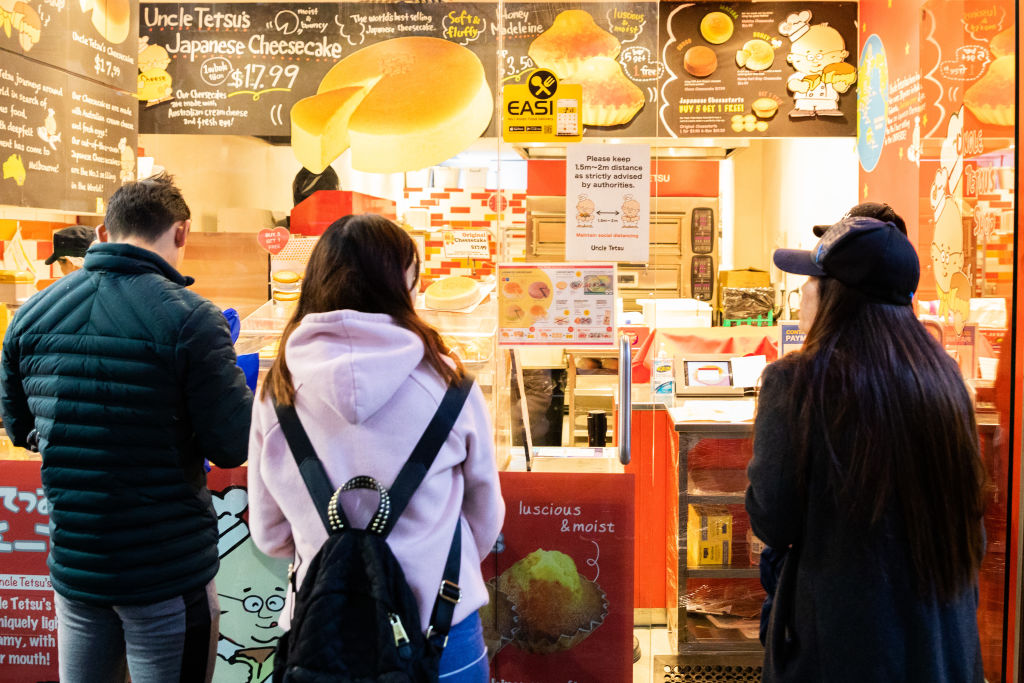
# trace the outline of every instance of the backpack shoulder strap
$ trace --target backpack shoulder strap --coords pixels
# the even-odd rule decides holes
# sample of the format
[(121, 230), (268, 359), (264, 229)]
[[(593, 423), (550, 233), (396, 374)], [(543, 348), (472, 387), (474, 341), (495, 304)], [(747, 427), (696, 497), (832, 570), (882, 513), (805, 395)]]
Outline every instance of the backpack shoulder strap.
[(403, 512), (416, 489), (423, 480), (459, 416), (473, 384), (474, 378), (466, 373), (462, 380), (448, 388), (437, 410), (406, 463), (401, 469), (389, 491), (391, 499), (391, 512), (386, 526), (380, 534), (386, 537)]
[[(293, 405), (287, 406), (279, 404), (275, 401), (274, 406), (280, 425), (307, 489), (327, 532), (331, 534), (331, 525), (327, 516), (333, 491), (330, 481), (313, 447)], [(350, 526), (341, 508), (337, 505), (337, 511), (344, 526)]]

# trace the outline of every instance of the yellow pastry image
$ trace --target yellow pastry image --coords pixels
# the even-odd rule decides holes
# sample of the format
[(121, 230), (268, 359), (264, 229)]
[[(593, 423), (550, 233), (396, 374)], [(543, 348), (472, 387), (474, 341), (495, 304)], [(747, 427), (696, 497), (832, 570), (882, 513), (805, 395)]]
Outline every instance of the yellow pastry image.
[(737, 51), (736, 60), (737, 65), (755, 71), (762, 71), (768, 69), (773, 64), (774, 58), (774, 50), (768, 42), (762, 39), (755, 39), (747, 41), (741, 49)]
[(1015, 54), (1015, 30), (1013, 26), (999, 33), (992, 37), (989, 43), (989, 48), (993, 58), (997, 58)]
[(550, 69), (561, 80), (568, 78), (588, 60), (595, 57), (608, 57), (613, 59), (619, 56), (621, 45), (617, 38), (597, 25), (592, 16), (584, 10), (573, 9), (564, 11), (557, 15), (552, 25), (531, 42), (528, 52), (529, 57), (540, 67)]
[(772, 98), (768, 97), (762, 97), (755, 100), (751, 106), (752, 110), (756, 117), (763, 119), (770, 119), (778, 112), (778, 102)]
[(312, 101), (308, 98), (295, 104), (300, 109), (292, 115), (293, 151), (297, 159), (311, 170), (321, 165), (326, 157), (341, 155), (350, 144), (352, 167), (363, 172), (388, 173), (420, 169), (448, 159), (465, 149), (483, 133), (489, 124), (494, 106), (482, 63), (471, 50), (452, 42), (432, 37), (402, 37), (374, 44), (356, 51), (335, 64), (324, 77), (314, 97), (341, 90), (341, 95)]
[(518, 561), (500, 576), (497, 586), (509, 598), (519, 617), (519, 628), (513, 638), (514, 645), (528, 652), (542, 654), (567, 650), (579, 644), (604, 622), (608, 609), (605, 594), (597, 584), (581, 576), (572, 558), (561, 552), (538, 549)]
[(275, 291), (284, 292), (297, 292), (300, 288), (300, 283), (302, 276), (298, 273), (288, 270), (281, 270), (273, 273), (271, 277), (272, 286)]
[(767, 131), (768, 127), (768, 122), (763, 120), (755, 122), (755, 129), (759, 132), (763, 132)]
[(690, 74), (696, 77), (702, 78), (708, 76), (716, 70), (717, 66), (717, 57), (714, 51), (705, 46), (695, 46), (688, 49), (684, 56), (684, 69)]
[(425, 294), (425, 303), (428, 308), (447, 310), (457, 310), (466, 308), (476, 302), (479, 292), (479, 283), (472, 278), (464, 276), (451, 276), (436, 281), (427, 287)]
[(524, 312), (521, 306), (515, 304), (511, 304), (506, 309), (506, 321), (513, 323), (520, 322), (524, 316)]
[(841, 85), (847, 88), (856, 81), (856, 67), (845, 62), (836, 62), (825, 66), (822, 70), (822, 79), (824, 83), (830, 83), (834, 85)]
[(506, 296), (513, 298), (520, 297), (523, 293), (523, 289), (520, 283), (515, 281), (510, 281), (503, 286), (503, 291)]
[(1012, 54), (998, 58), (989, 64), (986, 73), (964, 92), (964, 104), (980, 122), (991, 125), (1012, 126), (1015, 122), (1014, 94), (1015, 90), (1015, 56)]
[(645, 102), (644, 92), (628, 78), (617, 61), (609, 57), (595, 57), (590, 59), (565, 82), (582, 84), (583, 88), (583, 102), (582, 113), (584, 125), (597, 126), (613, 126), (629, 123), (642, 108)]
[(496, 579), (492, 579), (486, 583), (489, 598), (488, 603), (478, 611), (482, 622), (484, 639), (487, 649), (488, 659), (492, 659), (504, 646), (511, 642), (518, 631), (518, 617), (514, 606), (507, 596), (496, 587)]
[(706, 14), (700, 24), (700, 33), (707, 42), (714, 44), (721, 44), (727, 41), (732, 36), (734, 29), (734, 25), (732, 20), (726, 13), (716, 11)]
[(112, 43), (118, 44), (123, 42), (127, 39), (130, 27), (131, 4), (129, 0), (95, 0), (92, 7), (91, 21), (94, 27), (104, 38)]
[(291, 142), (295, 155), (303, 166), (314, 173), (321, 173), (346, 149), (350, 146), (349, 127), (350, 120), (357, 106), (362, 102), (370, 89), (353, 85), (304, 98), (295, 103), (290, 111), (291, 129)]
[(18, 40), (22, 49), (27, 52), (41, 39), (42, 23), (40, 16), (31, 6), (23, 2), (17, 2), (14, 6), (10, 23), (19, 33)]

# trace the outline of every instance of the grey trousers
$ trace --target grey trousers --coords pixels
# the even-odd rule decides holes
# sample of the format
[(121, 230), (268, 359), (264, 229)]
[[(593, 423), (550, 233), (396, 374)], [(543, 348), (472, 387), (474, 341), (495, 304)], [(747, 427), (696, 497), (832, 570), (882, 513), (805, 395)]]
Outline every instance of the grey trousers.
[(132, 683), (207, 683), (211, 680), (216, 660), (216, 646), (220, 613), (214, 583), (212, 581), (201, 589), (154, 604), (106, 607), (90, 605), (55, 594), (56, 604), (59, 670), (61, 683), (109, 683), (126, 680), (126, 672), (130, 672)]

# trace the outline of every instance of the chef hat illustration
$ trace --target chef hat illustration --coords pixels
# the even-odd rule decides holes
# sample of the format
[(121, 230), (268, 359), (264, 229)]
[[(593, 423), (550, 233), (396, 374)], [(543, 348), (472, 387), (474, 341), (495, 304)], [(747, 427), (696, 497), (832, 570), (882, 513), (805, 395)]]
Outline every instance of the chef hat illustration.
[(239, 487), (231, 487), (220, 493), (212, 492), (212, 500), (214, 509), (217, 516), (218, 532), (218, 555), (222, 558), (247, 539), (250, 534), (248, 526), (242, 517), (248, 505), (246, 489)]
[(141, 36), (138, 40), (138, 52), (141, 54), (148, 46), (149, 36)]
[(795, 42), (809, 30), (812, 13), (808, 10), (804, 10), (797, 13), (792, 13), (787, 16), (786, 20), (779, 24), (779, 30), (780, 34), (790, 37), (791, 42)]
[(951, 115), (948, 123), (946, 136), (941, 146), (940, 157), (940, 164), (937, 170), (930, 189), (930, 201), (934, 216), (936, 220), (943, 210), (947, 199), (958, 193), (963, 173), (963, 149), (962, 144), (963, 122), (963, 108)]

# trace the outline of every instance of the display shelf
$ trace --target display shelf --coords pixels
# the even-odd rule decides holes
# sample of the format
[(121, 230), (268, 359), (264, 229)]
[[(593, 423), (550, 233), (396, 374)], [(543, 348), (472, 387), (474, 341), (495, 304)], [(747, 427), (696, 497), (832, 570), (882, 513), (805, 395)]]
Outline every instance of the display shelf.
[(698, 566), (686, 565), (685, 578), (759, 578), (759, 568), (751, 566), (747, 561), (739, 563), (727, 565), (702, 565)]
[(744, 496), (748, 481), (745, 470), (739, 469), (690, 469), (687, 478), (687, 494), (689, 503), (726, 504), (741, 504), (744, 500)]
[[(752, 433), (752, 422), (679, 421), (674, 426), (678, 433), (679, 463), (678, 575), (680, 591), (674, 626), (679, 652), (715, 658), (738, 652), (756, 653), (762, 648), (757, 638), (757, 620), (727, 615), (718, 616), (689, 611), (695, 590), (700, 591), (700, 587), (736, 581), (752, 580), (759, 578), (759, 568), (750, 562), (742, 532), (747, 525), (742, 508), (746, 488), (748, 484), (745, 467), (749, 459), (749, 438)], [(687, 559), (687, 532), (689, 505), (730, 505), (732, 563), (725, 565), (689, 565)], [(711, 448), (697, 446), (704, 439), (722, 440)], [(681, 416), (687, 411), (676, 411)]]
[(759, 625), (759, 619), (741, 619), (734, 617), (718, 618), (731, 623), (742, 624), (742, 626), (724, 628), (712, 622), (715, 617), (699, 613), (690, 613), (687, 621), (685, 639), (679, 643), (679, 652), (692, 652), (705, 651), (712, 648), (721, 651), (760, 651), (761, 645), (757, 636)]

